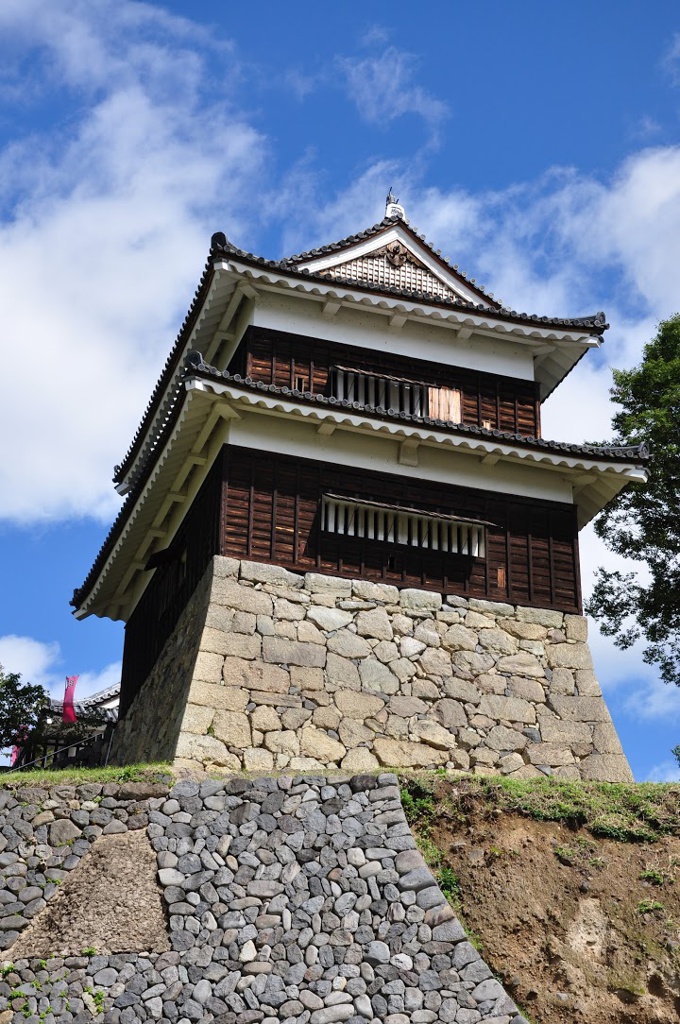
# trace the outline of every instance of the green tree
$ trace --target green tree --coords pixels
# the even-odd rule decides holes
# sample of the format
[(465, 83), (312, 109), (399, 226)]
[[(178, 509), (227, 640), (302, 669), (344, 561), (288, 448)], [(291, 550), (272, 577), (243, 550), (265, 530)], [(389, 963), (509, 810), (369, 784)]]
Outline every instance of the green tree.
[(49, 696), (42, 686), (21, 682), (21, 675), (17, 673), (6, 673), (0, 665), (0, 750), (13, 746), (18, 735), (34, 728), (38, 722), (41, 711), (48, 705)]
[(641, 564), (641, 573), (598, 570), (593, 594), (586, 610), (599, 620), (602, 633), (615, 638), (616, 645), (625, 650), (642, 637), (648, 643), (642, 655), (646, 662), (658, 664), (663, 680), (680, 685), (680, 313), (658, 325), (657, 336), (645, 347), (641, 364), (629, 371), (613, 370), (612, 399), (622, 407), (613, 418), (614, 444), (627, 445), (649, 444), (651, 448), (650, 478), (647, 484), (633, 484), (613, 500), (596, 519), (595, 530), (611, 550)]

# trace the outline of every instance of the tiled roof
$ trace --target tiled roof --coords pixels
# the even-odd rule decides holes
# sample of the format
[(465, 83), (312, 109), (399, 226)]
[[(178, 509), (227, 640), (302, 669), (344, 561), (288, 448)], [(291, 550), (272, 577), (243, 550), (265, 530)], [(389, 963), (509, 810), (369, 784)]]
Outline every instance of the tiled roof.
[(411, 225), (407, 219), (395, 216), (385, 218), (371, 227), (361, 232), (349, 236), (336, 242), (325, 245), (300, 254), (288, 257), (280, 262), (292, 266), (341, 251), (363, 241), (373, 238), (396, 224), (400, 223), (410, 235), (429, 251), (432, 256), (451, 274), (461, 280), (467, 287), (476, 292), (487, 301), (487, 305), (500, 309), (501, 305), (497, 300), (474, 280), (468, 277), (465, 271), (460, 271), (457, 264), (452, 264), (437, 250), (428, 242), (424, 234), (420, 233)]
[[(352, 288), (396, 296), (417, 302), (425, 300), (428, 304), (466, 310), (479, 314), (486, 314), (498, 319), (513, 322), (566, 329), (587, 330), (600, 334), (608, 328), (605, 313), (601, 311), (595, 314), (578, 318), (558, 318), (520, 312), (507, 308), (472, 302), (459, 298), (442, 298), (432, 293), (417, 292), (395, 287), (388, 287), (335, 276), (332, 282)], [(328, 283), (326, 271), (312, 272), (305, 268), (299, 269), (285, 260), (276, 261), (267, 259), (237, 248), (219, 232), (213, 235), (213, 248), (210, 252), (236, 255), (242, 261), (284, 272), (292, 272), (299, 276)]]
[[(358, 403), (259, 382), (223, 371), (204, 363), (200, 353), (192, 352), (187, 356), (179, 393), (184, 394), (183, 381), (188, 377), (196, 376), (233, 385), (243, 390), (274, 395), (307, 404), (356, 412), (382, 419), (406, 422), (414, 426), (425, 426), (464, 436), (475, 436), (487, 441), (496, 441), (529, 449), (615, 462), (641, 463), (649, 460), (650, 454), (647, 444), (631, 447), (581, 445), (538, 438), (498, 430), (393, 412), (389, 410), (364, 406)], [(154, 463), (156, 453), (163, 446), (159, 443), (168, 437), (181, 407), (181, 401), (177, 401), (170, 415), (164, 423), (156, 446), (148, 452), (135, 477), (134, 482), (82, 586), (75, 589), (70, 604), (78, 608), (93, 586), (142, 490)]]
[[(114, 483), (120, 483), (128, 473), (175, 371), (188, 337), (195, 323), (212, 280), (214, 260), (231, 255), (255, 266), (267, 267), (280, 272), (328, 283), (329, 279), (326, 271), (314, 273), (299, 265), (305, 260), (341, 250), (355, 243), (375, 236), (395, 223), (394, 218), (386, 218), (373, 227), (332, 244), (280, 260), (269, 260), (238, 248), (230, 242), (222, 232), (213, 233), (209, 255), (202, 277), (184, 321), (129, 448), (121, 463), (114, 468)], [(486, 302), (474, 303), (454, 296), (411, 290), (395, 286), (343, 277), (338, 267), (333, 276), (333, 282), (357, 290), (394, 296), (416, 302), (490, 315), (497, 319), (524, 324), (602, 334), (608, 327), (604, 313), (600, 312), (592, 316), (571, 319), (540, 316), (523, 313), (500, 306), (491, 297), (443, 259), (428, 243), (424, 242), (436, 258), (454, 274), (485, 298)], [(413, 236), (423, 242), (424, 238), (407, 226)]]
[(301, 392), (282, 386), (253, 381), (249, 378), (219, 370), (203, 362), (200, 353), (190, 353), (186, 360), (187, 368), (191, 370), (191, 374), (235, 385), (240, 388), (273, 394), (303, 402), (367, 414), (407, 422), (415, 426), (423, 425), (459, 434), (476, 436), (490, 441), (494, 440), (539, 450), (558, 451), (568, 454), (588, 456), (592, 458), (616, 461), (647, 461), (651, 455), (646, 444), (631, 447), (602, 445), (598, 446), (577, 444), (532, 437), (515, 433), (409, 414), (379, 407), (374, 408), (361, 403), (307, 392)]

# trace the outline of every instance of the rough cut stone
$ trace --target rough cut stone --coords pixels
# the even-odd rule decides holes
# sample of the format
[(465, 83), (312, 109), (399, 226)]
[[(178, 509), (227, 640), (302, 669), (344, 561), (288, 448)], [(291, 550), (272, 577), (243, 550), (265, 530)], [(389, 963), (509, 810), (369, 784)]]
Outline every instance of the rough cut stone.
[(314, 727), (305, 727), (300, 734), (300, 749), (303, 754), (319, 759), (322, 763), (337, 762), (345, 756), (346, 750), (343, 744), (333, 739), (321, 730)]
[(521, 622), (537, 624), (549, 628), (560, 628), (563, 622), (563, 613), (555, 611), (535, 608), (522, 607), (518, 607), (516, 611), (516, 618)]
[(586, 722), (610, 722), (611, 718), (603, 700), (595, 697), (571, 697), (550, 694), (547, 704), (563, 721)]
[(438, 721), (447, 729), (451, 729), (463, 727), (467, 726), (467, 717), (464, 709), (461, 703), (452, 699), (445, 698), (437, 702), (434, 708), (434, 713)]
[(422, 700), (416, 697), (409, 697), (394, 695), (389, 700), (387, 705), (389, 712), (405, 718), (409, 718), (419, 714), (423, 714), (427, 712), (429, 706)]
[(344, 658), (365, 658), (369, 656), (371, 652), (371, 648), (366, 639), (360, 637), (346, 629), (342, 629), (328, 637), (328, 651)]
[(399, 590), (395, 587), (390, 585), (373, 583), (366, 581), (354, 580), (352, 583), (352, 593), (354, 597), (368, 601), (377, 601), (392, 605), (398, 604), (399, 600)]
[(263, 637), (263, 657), (265, 661), (273, 663), (295, 665), (309, 667), (324, 667), (326, 660), (326, 650), (316, 644), (300, 643), (276, 637)]
[(334, 696), (336, 705), (343, 716), (363, 721), (366, 718), (376, 714), (385, 707), (384, 701), (380, 697), (373, 694), (339, 689)]
[(240, 687), (250, 690), (255, 690), (267, 692), (283, 693), (288, 691), (290, 678), (288, 673), (278, 666), (258, 661), (252, 662), (236, 658), (225, 658), (224, 663), (223, 673), (224, 682), (229, 686)]
[(310, 607), (307, 613), (308, 618), (323, 630), (330, 631), (336, 630), (347, 626), (353, 619), (353, 613), (333, 608), (315, 607)]
[(211, 601), (217, 604), (225, 605), (234, 609), (258, 614), (272, 615), (273, 603), (271, 596), (260, 591), (245, 587), (230, 579), (216, 579), (213, 583), (211, 594)]
[(304, 583), (304, 577), (278, 566), (242, 560), (240, 566), (240, 578), (253, 581), (296, 589), (302, 587)]
[[(113, 761), (174, 757), (181, 768), (316, 771), (328, 762), (368, 770), (378, 763), (439, 764), (482, 772), (533, 775), (536, 769), (569, 778), (590, 755), (623, 756), (592, 669), (582, 616), (446, 595), (445, 606), (439, 594), (369, 582), (291, 573), (278, 566), (213, 560), (181, 615), (156, 664), (115, 735)], [(607, 772), (605, 762), (592, 761), (589, 772)], [(120, 827), (109, 815), (100, 827)], [(48, 810), (43, 823), (49, 827), (55, 815)]]
[(434, 722), (426, 720), (422, 720), (414, 722), (410, 727), (410, 735), (415, 739), (442, 750), (447, 750), (456, 746), (456, 742), (455, 737), (442, 726)]
[(516, 697), (508, 697), (497, 695), (483, 695), (479, 705), (480, 714), (486, 715), (490, 718), (529, 724), (536, 723), (536, 711), (532, 704)]
[(388, 667), (377, 661), (363, 660), (359, 666), (359, 673), (362, 685), (365, 689), (385, 693), (393, 694), (399, 691), (399, 679), (390, 671)]
[(510, 751), (523, 750), (527, 745), (528, 739), (516, 730), (502, 726), (495, 726), (488, 734), (485, 742), (487, 746), (495, 750), (502, 751), (506, 750)]
[(399, 601), (402, 608), (417, 611), (436, 611), (442, 608), (442, 598), (439, 594), (413, 589), (405, 588), (400, 591), (400, 596)]
[(250, 746), (251, 740), (249, 717), (243, 713), (219, 710), (215, 712), (212, 728), (216, 738), (231, 747), (243, 749)]
[(374, 751), (380, 763), (387, 766), (396, 767), (426, 767), (432, 764), (440, 764), (447, 759), (443, 751), (437, 750), (424, 744), (401, 740), (377, 737), (374, 744)]
[(498, 671), (504, 673), (509, 673), (513, 675), (520, 675), (538, 677), (544, 676), (544, 671), (537, 658), (529, 653), (521, 653), (500, 658), (498, 662)]
[(362, 611), (357, 614), (356, 619), (356, 623), (357, 633), (362, 636), (371, 637), (380, 640), (391, 640), (394, 634), (389, 617), (383, 608), (379, 608), (369, 611)]
[(588, 626), (587, 619), (583, 616), (565, 614), (564, 619), (564, 627), (567, 639), (576, 641), (587, 642), (588, 636)]
[(273, 755), (269, 750), (248, 748), (244, 752), (244, 765), (245, 771), (270, 773), (274, 767), (274, 759)]
[(366, 747), (358, 747), (349, 750), (341, 762), (342, 769), (354, 773), (372, 772), (379, 768), (379, 763), (376, 757)]
[(584, 759), (579, 766), (582, 778), (590, 780), (603, 781), (632, 782), (634, 779), (626, 758), (622, 755), (612, 754), (598, 754), (594, 753)]
[(224, 743), (213, 736), (200, 736), (187, 733), (181, 733), (178, 741), (176, 755), (179, 758), (198, 762), (203, 765), (210, 764), (238, 771), (240, 767), (240, 760), (228, 751)]
[(191, 704), (187, 704), (181, 725), (181, 730), (191, 733), (206, 734), (211, 725), (215, 712), (213, 708)]
[(572, 669), (583, 669), (592, 670), (592, 658), (588, 645), (578, 642), (546, 646), (546, 651), (548, 663), (551, 667), (564, 667)]
[(235, 686), (230, 686), (199, 681), (194, 681), (191, 686), (189, 697), (192, 704), (204, 706), (213, 709), (218, 709), (234, 711), (245, 711), (248, 701), (248, 694), (246, 690)]

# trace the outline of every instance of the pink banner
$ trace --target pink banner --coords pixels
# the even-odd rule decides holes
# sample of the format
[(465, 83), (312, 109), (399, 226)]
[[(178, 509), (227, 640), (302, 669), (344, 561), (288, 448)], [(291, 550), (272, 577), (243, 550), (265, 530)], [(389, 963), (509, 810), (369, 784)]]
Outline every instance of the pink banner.
[(74, 694), (79, 675), (66, 677), (65, 694), (63, 704), (63, 711), (62, 722), (70, 724), (75, 723), (77, 719), (74, 706)]

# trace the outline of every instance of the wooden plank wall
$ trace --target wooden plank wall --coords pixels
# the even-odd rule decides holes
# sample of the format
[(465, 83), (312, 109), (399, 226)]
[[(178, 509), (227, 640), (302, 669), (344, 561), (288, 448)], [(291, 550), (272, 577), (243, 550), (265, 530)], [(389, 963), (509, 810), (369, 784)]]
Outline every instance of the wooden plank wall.
[(251, 326), (230, 364), (230, 370), (263, 382), (293, 388), (302, 382), (304, 390), (328, 395), (330, 367), (342, 365), (381, 375), (388, 375), (421, 381), (436, 386), (460, 389), (462, 396), (462, 423), (481, 426), (487, 421), (491, 428), (540, 438), (540, 404), (537, 384), (533, 382), (410, 359), (384, 352), (376, 352)]
[[(227, 446), (223, 451), (224, 466), (221, 552), (226, 555), (277, 564), (293, 570), (322, 572), (475, 597), (580, 612), (576, 511), (572, 506), (385, 475)], [(373, 500), (488, 522), (486, 557), (473, 558), (321, 532), (319, 512), (323, 493)]]
[(220, 493), (222, 474), (222, 459), (218, 458), (203, 484), (171, 545), (159, 558), (160, 563), (126, 627), (121, 689), (121, 715), (125, 712), (150, 671), (211, 559), (220, 550)]

